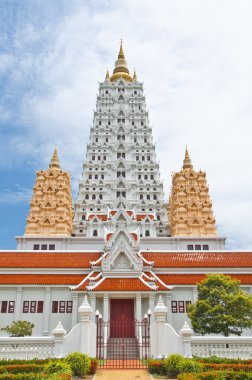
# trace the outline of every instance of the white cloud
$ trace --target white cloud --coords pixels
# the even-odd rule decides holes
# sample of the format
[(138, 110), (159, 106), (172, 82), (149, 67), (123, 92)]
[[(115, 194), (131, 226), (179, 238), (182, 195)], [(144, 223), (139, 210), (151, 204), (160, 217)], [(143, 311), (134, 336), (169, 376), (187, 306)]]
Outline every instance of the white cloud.
[[(99, 81), (103, 80), (107, 65), (112, 71), (117, 52), (119, 39), (124, 38), (126, 55), (131, 72), (135, 66), (140, 80), (144, 81), (151, 123), (157, 144), (157, 153), (161, 166), (161, 171), (167, 194), (170, 186), (170, 173), (180, 168), (183, 158), (185, 145), (188, 144), (195, 168), (206, 170), (215, 212), (220, 231), (226, 234), (235, 247), (249, 248), (252, 243), (249, 230), (252, 208), (250, 189), (252, 185), (251, 166), (251, 139), (252, 59), (251, 46), (252, 24), (250, 19), (252, 4), (249, 0), (241, 2), (235, 1), (166, 1), (128, 0), (123, 2), (119, 1), (72, 2), (72, 7), (55, 20), (48, 19), (45, 25), (38, 25), (28, 16), (26, 24), (16, 25), (15, 48), (0, 63), (0, 67), (7, 68), (6, 60), (10, 62), (12, 69), (10, 88), (20, 97), (17, 101), (18, 114), (14, 116), (15, 122), (22, 125), (22, 134), (9, 140), (9, 151), (15, 150), (15, 157), (9, 157), (10, 162), (17, 160), (36, 160), (38, 168), (47, 166), (55, 142), (58, 146), (62, 165), (72, 173), (75, 192), (77, 185), (77, 179), (81, 172), (90, 125), (92, 121)], [(2, 112), (9, 115), (8, 107)]]
[(19, 203), (26, 203), (30, 202), (32, 195), (32, 189), (23, 187), (18, 185), (16, 185), (14, 190), (12, 189), (4, 189), (0, 194), (0, 204), (11, 204), (13, 205)]

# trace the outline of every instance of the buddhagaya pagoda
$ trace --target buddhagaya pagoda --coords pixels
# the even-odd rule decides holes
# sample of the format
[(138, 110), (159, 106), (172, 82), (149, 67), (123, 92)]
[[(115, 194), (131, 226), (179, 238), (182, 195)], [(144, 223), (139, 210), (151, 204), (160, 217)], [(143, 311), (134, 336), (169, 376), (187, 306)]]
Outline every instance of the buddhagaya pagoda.
[[(108, 324), (102, 331), (108, 335), (99, 338), (106, 344), (107, 357), (114, 358), (121, 338), (131, 341), (131, 355), (140, 356), (138, 348), (144, 337), (135, 336), (135, 331), (144, 331), (141, 324), (126, 330), (112, 328), (112, 324), (139, 323), (155, 322), (154, 310), (159, 310), (168, 326), (178, 333), (185, 322), (191, 326), (187, 314), (188, 306), (197, 300), (197, 284), (209, 273), (224, 273), (241, 281), (242, 288), (249, 293), (252, 288), (252, 253), (225, 250), (225, 237), (218, 235), (205, 172), (194, 169), (187, 147), (181, 170), (172, 174), (172, 183), (169, 201), (165, 199), (163, 186), (145, 98), (143, 85), (134, 69), (130, 73), (121, 42), (112, 76), (107, 69), (104, 80), (100, 82), (85, 158), (79, 183), (79, 189), (76, 201), (72, 201), (70, 174), (60, 166), (56, 148), (48, 169), (37, 172), (25, 233), (17, 237), (17, 250), (0, 252), (0, 310), (1, 314), (0, 327), (5, 326), (16, 320), (28, 320), (35, 325), (33, 332), (35, 336), (50, 336), (60, 320), (67, 333), (75, 330), (81, 321), (78, 310), (92, 310), (89, 315), (94, 324), (97, 318)], [(93, 331), (87, 339), (95, 346), (97, 334)], [(148, 347), (155, 347), (155, 334), (149, 336)]]

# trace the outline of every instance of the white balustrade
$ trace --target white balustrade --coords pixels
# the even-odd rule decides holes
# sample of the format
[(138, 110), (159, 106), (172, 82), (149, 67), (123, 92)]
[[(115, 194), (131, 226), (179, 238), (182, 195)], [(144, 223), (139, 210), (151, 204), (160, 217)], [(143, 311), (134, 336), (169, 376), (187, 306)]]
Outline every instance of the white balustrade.
[(252, 337), (217, 337), (211, 336), (207, 337), (197, 336), (193, 336), (191, 344), (192, 344), (192, 354), (196, 356), (203, 357), (208, 357), (214, 355), (218, 357), (233, 358), (248, 359), (252, 359)]
[(43, 359), (55, 356), (54, 355), (54, 337), (0, 337), (0, 359), (32, 359), (34, 358)]

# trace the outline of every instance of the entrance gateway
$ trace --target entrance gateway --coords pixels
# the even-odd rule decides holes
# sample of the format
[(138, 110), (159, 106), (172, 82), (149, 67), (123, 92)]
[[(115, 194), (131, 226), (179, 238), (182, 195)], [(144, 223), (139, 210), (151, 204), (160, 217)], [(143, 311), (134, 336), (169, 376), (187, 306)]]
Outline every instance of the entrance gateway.
[(134, 317), (134, 299), (111, 299), (110, 306), (110, 321), (103, 321), (102, 317), (97, 315), (96, 318), (97, 331), (96, 352), (96, 356), (99, 362), (99, 367), (106, 369), (134, 369), (147, 368), (147, 360), (150, 355), (150, 316), (145, 315), (144, 321), (137, 321)]

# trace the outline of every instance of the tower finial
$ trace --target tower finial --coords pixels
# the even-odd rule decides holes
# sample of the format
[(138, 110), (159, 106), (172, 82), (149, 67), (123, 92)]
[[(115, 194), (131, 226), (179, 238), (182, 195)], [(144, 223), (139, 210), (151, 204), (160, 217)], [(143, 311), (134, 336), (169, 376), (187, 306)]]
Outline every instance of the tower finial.
[(137, 81), (137, 77), (136, 70), (134, 67), (133, 81)]
[(122, 44), (123, 44), (123, 40), (121, 38), (120, 43), (120, 48), (118, 56), (118, 59), (122, 58), (120, 59), (125, 59), (125, 57)]
[(110, 81), (113, 82), (117, 81), (118, 79), (122, 78), (127, 81), (130, 81), (130, 83), (133, 79), (129, 73), (129, 70), (127, 66), (127, 61), (126, 61), (123, 49), (122, 42), (122, 38), (120, 41), (120, 47), (119, 51), (118, 58), (115, 63), (115, 68), (114, 68), (112, 76), (110, 77)]
[(192, 169), (193, 167), (189, 154), (187, 146), (186, 145), (185, 158), (183, 161), (183, 169)]
[(109, 71), (108, 68), (107, 68), (105, 80), (109, 81), (110, 79)]
[(57, 146), (55, 146), (55, 147), (52, 159), (51, 158), (51, 162), (49, 166), (50, 169), (56, 169), (56, 170), (60, 169), (60, 167), (58, 155)]

